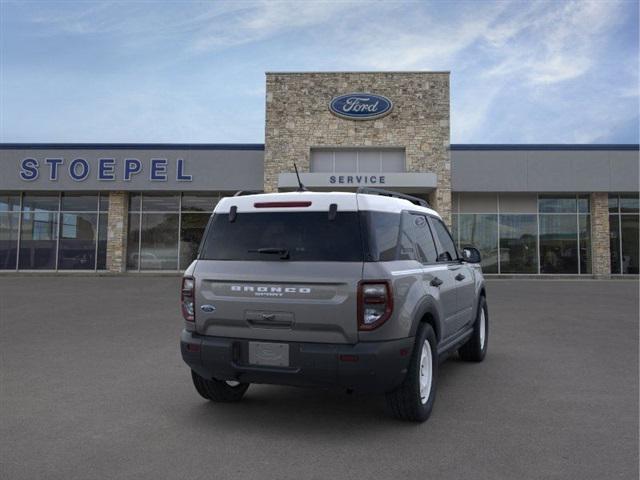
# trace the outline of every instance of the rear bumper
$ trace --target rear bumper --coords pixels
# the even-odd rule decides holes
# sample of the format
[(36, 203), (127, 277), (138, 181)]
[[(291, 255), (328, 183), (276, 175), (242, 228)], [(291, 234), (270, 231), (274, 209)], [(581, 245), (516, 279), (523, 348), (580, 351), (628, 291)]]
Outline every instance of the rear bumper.
[(197, 373), (205, 378), (215, 378), (225, 380), (235, 380), (246, 383), (257, 383), (302, 386), (329, 387), (338, 387), (361, 392), (380, 393), (392, 390), (402, 382), (406, 374), (415, 338), (408, 338), (383, 342), (365, 342), (352, 345), (286, 342), (290, 344), (289, 359), (290, 367), (274, 367), (254, 366), (248, 364), (248, 348), (249, 340), (206, 336), (183, 330), (181, 336), (181, 349), (183, 360)]

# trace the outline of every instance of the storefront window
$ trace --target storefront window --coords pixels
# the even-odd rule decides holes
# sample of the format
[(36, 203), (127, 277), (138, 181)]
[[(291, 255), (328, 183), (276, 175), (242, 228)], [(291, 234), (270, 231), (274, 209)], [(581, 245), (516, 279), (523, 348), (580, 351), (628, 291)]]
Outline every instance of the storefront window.
[(186, 269), (196, 256), (199, 244), (210, 216), (219, 198), (217, 194), (207, 193), (159, 194), (133, 193), (130, 197), (127, 266), (128, 270), (171, 270)]
[(58, 211), (60, 201), (58, 193), (51, 194), (47, 193), (26, 193), (23, 195), (22, 206), (22, 210), (26, 212), (33, 211)]
[(186, 193), (182, 195), (181, 206), (181, 211), (186, 212), (206, 212), (210, 214), (213, 210), (219, 199), (218, 194), (202, 193)]
[(12, 270), (17, 268), (17, 255), (19, 228), (20, 194), (11, 192), (0, 192), (0, 270)]
[(144, 194), (142, 198), (142, 212), (175, 212), (179, 211), (180, 196), (176, 194)]
[(571, 196), (540, 196), (538, 204), (540, 213), (577, 213), (577, 199), (575, 195)]
[(59, 198), (59, 194), (47, 194), (32, 193), (23, 195), (19, 255), (19, 269), (56, 269)]
[(537, 236), (537, 216), (529, 214), (505, 214), (500, 216), (500, 273), (538, 273)]
[(461, 248), (468, 245), (474, 246), (480, 250), (482, 257), (482, 268), (485, 273), (498, 273), (498, 219), (496, 214), (459, 214), (458, 232), (458, 243)]
[(98, 194), (85, 194), (63, 193), (61, 201), (61, 209), (64, 211), (98, 211)]
[(18, 232), (19, 234), (19, 218), (20, 214), (14, 212), (0, 211), (0, 270), (12, 270), (16, 268), (17, 264)]
[[(61, 199), (61, 209), (58, 254), (58, 269), (73, 270), (92, 270), (96, 268), (105, 268), (105, 265), (98, 266), (98, 255), (106, 258), (106, 222), (107, 212), (99, 212), (99, 194), (89, 194), (63, 193)], [(105, 238), (103, 242), (98, 241), (99, 236)], [(99, 232), (102, 228), (105, 232)]]
[(611, 274), (639, 274), (640, 247), (639, 230), (639, 202), (637, 194), (614, 194), (609, 196), (610, 214), (609, 220), (610, 234)]
[[(98, 240), (98, 250), (96, 262), (96, 270), (102, 270), (106, 269), (107, 248), (108, 228), (108, 216), (107, 212), (101, 211), (99, 215)], [(100, 197), (101, 201), (104, 196), (101, 195)]]
[(591, 257), (591, 232), (590, 215), (581, 215), (579, 217), (579, 250), (580, 272), (582, 274), (590, 274), (592, 262)]
[(639, 259), (640, 255), (639, 248), (639, 219), (638, 215), (627, 215), (623, 214), (621, 217), (621, 239), (622, 259), (621, 266), (623, 274), (639, 274)]
[(33, 192), (21, 194), (17, 192), (0, 192), (0, 269), (43, 270), (74, 269), (92, 270), (106, 268), (106, 250), (108, 194), (66, 193), (47, 193)]
[(97, 214), (93, 213), (82, 213), (76, 212), (70, 213), (62, 212), (61, 217), (61, 222), (58, 261), (58, 269), (95, 269), (97, 238)]
[(146, 213), (142, 215), (141, 243), (140, 252), (140, 270), (176, 270), (178, 267), (178, 223), (179, 215), (170, 213)]
[[(140, 225), (141, 217), (140, 213), (129, 213), (128, 220), (127, 247), (127, 270), (139, 270), (139, 260), (140, 254), (139, 250), (140, 244)], [(136, 204), (132, 195), (130, 202), (130, 206)], [(140, 203), (136, 202), (139, 210)]]
[(578, 195), (577, 199), (578, 201), (578, 213), (590, 214), (590, 202), (589, 195)]
[(549, 273), (574, 274), (578, 273), (578, 252), (577, 225), (575, 216), (563, 215), (540, 215), (540, 269), (541, 273)]
[(199, 245), (205, 228), (211, 215), (208, 213), (183, 213), (181, 218), (180, 239), (180, 269), (185, 270), (196, 256)]
[[(610, 240), (610, 266), (612, 274), (621, 274), (621, 258), (620, 251), (621, 247), (620, 236), (620, 219), (618, 214), (609, 216)], [(617, 196), (616, 198), (616, 209), (617, 207)]]
[(20, 194), (11, 192), (0, 192), (0, 212), (14, 212), (20, 210)]
[(588, 195), (564, 195), (560, 196), (542, 195), (538, 199), (539, 215), (539, 251), (540, 273), (573, 274), (586, 274), (591, 273), (590, 208)]
[(624, 214), (627, 213), (632, 213), (639, 214), (639, 198), (637, 194), (632, 195), (620, 195), (619, 204), (620, 202), (620, 213)]

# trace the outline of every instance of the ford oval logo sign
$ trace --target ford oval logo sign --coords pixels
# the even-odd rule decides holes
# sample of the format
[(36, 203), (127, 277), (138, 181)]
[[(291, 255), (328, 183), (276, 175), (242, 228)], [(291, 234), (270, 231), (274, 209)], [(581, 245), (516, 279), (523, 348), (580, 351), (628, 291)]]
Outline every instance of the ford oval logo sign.
[(329, 105), (330, 111), (337, 116), (348, 119), (359, 120), (369, 120), (382, 117), (390, 113), (393, 107), (391, 100), (386, 97), (379, 95), (367, 93), (352, 93), (341, 95), (333, 98)]

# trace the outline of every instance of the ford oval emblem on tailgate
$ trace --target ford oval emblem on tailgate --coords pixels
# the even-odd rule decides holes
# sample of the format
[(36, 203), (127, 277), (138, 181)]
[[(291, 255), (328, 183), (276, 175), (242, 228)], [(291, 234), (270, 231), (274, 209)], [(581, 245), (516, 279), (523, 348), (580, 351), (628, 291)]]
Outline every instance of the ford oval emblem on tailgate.
[(200, 307), (202, 311), (209, 313), (213, 312), (216, 310), (215, 306), (207, 304), (205, 304)]

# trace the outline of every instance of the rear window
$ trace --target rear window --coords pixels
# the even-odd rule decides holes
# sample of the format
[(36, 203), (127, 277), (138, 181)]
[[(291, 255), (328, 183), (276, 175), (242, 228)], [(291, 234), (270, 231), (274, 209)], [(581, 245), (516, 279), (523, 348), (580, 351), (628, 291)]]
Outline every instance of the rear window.
[[(204, 242), (200, 258), (206, 260), (267, 261), (324, 261), (363, 262), (363, 250), (358, 212), (338, 212), (334, 220), (329, 221), (328, 212), (264, 212), (238, 213), (234, 222), (229, 222), (229, 214), (215, 214)], [(287, 255), (281, 255), (284, 250)], [(257, 252), (261, 248), (263, 253)]]

